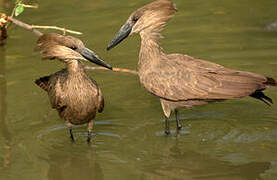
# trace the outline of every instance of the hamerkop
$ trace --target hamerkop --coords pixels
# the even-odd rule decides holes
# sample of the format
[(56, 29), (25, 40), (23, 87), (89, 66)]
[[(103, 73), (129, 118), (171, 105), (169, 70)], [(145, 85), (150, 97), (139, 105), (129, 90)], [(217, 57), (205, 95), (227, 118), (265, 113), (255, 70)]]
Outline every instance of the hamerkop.
[(161, 105), (166, 118), (165, 123), (165, 133), (169, 135), (169, 123), (168, 119), (172, 111), (175, 111), (177, 126), (177, 130), (182, 127), (179, 121), (177, 107), (190, 107), (216, 101), (241, 98), (246, 96), (250, 96), (260, 100), (268, 104), (273, 101), (262, 92), (269, 86), (276, 86), (276, 81), (271, 78), (249, 72), (240, 71), (226, 68), (220, 65), (182, 54), (165, 54), (160, 46), (161, 32), (166, 24), (177, 10), (174, 3), (166, 0), (158, 0), (144, 6), (133, 12), (108, 46), (107, 50), (111, 49), (127, 37), (134, 33), (138, 33), (141, 38), (141, 45), (138, 64), (138, 72), (140, 81), (149, 92), (160, 98)]
[(90, 138), (94, 123), (94, 119), (96, 115), (96, 111), (102, 112), (104, 107), (104, 101), (102, 93), (95, 80), (88, 77), (80, 60), (89, 61), (112, 70), (112, 67), (99, 58), (94, 52), (85, 47), (82, 41), (71, 36), (66, 36), (54, 33), (50, 33), (41, 36), (38, 40), (36, 50), (39, 50), (43, 55), (43, 59), (57, 59), (66, 63), (66, 68), (51, 75), (42, 77), (34, 82), (48, 93), (52, 107), (58, 111), (60, 117), (65, 120), (65, 122), (70, 131), (70, 136), (73, 142), (74, 138), (72, 132), (72, 124), (76, 125), (88, 123), (88, 136), (87, 141), (90, 142)]

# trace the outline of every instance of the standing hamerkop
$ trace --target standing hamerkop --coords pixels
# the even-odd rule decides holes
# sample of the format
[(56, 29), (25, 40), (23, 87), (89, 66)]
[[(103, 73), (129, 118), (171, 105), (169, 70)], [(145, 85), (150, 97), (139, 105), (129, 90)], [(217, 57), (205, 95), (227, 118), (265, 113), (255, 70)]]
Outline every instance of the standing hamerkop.
[(165, 54), (160, 46), (161, 32), (166, 24), (177, 10), (174, 3), (166, 0), (157, 0), (140, 8), (132, 13), (108, 46), (107, 51), (114, 47), (131, 34), (138, 33), (141, 38), (141, 45), (138, 64), (138, 72), (140, 81), (147, 90), (154, 95), (160, 98), (161, 105), (166, 118), (165, 123), (165, 133), (170, 134), (168, 117), (170, 117), (171, 111), (175, 111), (176, 116), (177, 128), (181, 129), (181, 125), (179, 121), (177, 107), (190, 107), (216, 101), (241, 98), (246, 96), (250, 96), (269, 104), (273, 101), (262, 92), (269, 86), (277, 86), (276, 81), (272, 78), (249, 72), (230, 69), (224, 67), (220, 65), (182, 54)]
[(88, 77), (80, 60), (89, 61), (112, 70), (112, 67), (99, 58), (94, 52), (85, 47), (82, 41), (71, 36), (66, 36), (53, 33), (41, 35), (38, 41), (36, 49), (40, 51), (43, 55), (43, 59), (57, 59), (66, 63), (66, 68), (51, 75), (42, 77), (36, 80), (35, 83), (47, 92), (49, 96), (50, 102), (53, 108), (57, 110), (61, 118), (65, 120), (67, 126), (70, 130), (70, 136), (73, 142), (74, 138), (72, 132), (72, 124), (76, 125), (88, 123), (88, 136), (87, 141), (90, 142), (90, 138), (94, 123), (94, 119), (96, 115), (96, 111), (102, 112), (104, 107), (104, 99), (102, 93), (95, 80)]

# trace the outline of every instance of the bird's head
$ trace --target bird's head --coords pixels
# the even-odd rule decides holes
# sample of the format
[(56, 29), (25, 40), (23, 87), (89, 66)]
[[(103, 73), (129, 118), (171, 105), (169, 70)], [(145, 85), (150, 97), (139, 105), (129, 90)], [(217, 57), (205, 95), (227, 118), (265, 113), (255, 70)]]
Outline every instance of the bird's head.
[(62, 61), (67, 63), (71, 61), (76, 61), (80, 60), (92, 62), (98, 65), (103, 66), (109, 69), (113, 68), (108, 64), (99, 58), (99, 56), (91, 50), (85, 47), (85, 46), (81, 40), (77, 38), (70, 36), (66, 36), (54, 33), (51, 33), (47, 34), (41, 35), (37, 42), (37, 45), (35, 49), (41, 52), (43, 56), (43, 59), (58, 59)]
[(110, 43), (107, 48), (107, 50), (109, 50), (114, 47), (126, 38), (134, 33), (159, 33), (177, 10), (174, 3), (166, 0), (157, 0), (140, 8), (132, 13), (111, 42)]

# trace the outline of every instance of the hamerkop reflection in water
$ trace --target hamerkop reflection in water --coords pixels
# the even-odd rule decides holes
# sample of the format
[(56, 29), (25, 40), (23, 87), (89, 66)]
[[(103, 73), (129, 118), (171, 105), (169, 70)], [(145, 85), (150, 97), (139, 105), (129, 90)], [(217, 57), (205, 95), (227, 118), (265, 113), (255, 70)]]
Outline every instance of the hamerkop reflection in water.
[(220, 65), (182, 54), (165, 54), (160, 46), (159, 42), (161, 37), (160, 33), (166, 24), (177, 10), (174, 3), (164, 0), (158, 0), (142, 7), (132, 13), (115, 37), (108, 46), (107, 50), (111, 49), (131, 34), (138, 33), (141, 38), (141, 45), (138, 64), (138, 72), (140, 81), (149, 92), (160, 98), (162, 108), (166, 117), (165, 124), (165, 133), (169, 135), (169, 123), (168, 119), (172, 111), (175, 111), (177, 126), (178, 130), (182, 127), (179, 121), (177, 107), (190, 107), (220, 100), (235, 99), (250, 96), (269, 104), (273, 101), (262, 92), (269, 86), (276, 86), (276, 81), (271, 78), (249, 72), (240, 71), (226, 68)]
[(88, 136), (87, 141), (90, 142), (90, 138), (93, 127), (96, 111), (102, 112), (104, 107), (104, 101), (102, 93), (95, 80), (88, 77), (84, 70), (83, 66), (79, 60), (89, 61), (107, 68), (112, 69), (112, 67), (99, 58), (94, 52), (85, 47), (81, 40), (78, 39), (71, 36), (65, 36), (53, 33), (49, 33), (41, 36), (38, 40), (36, 50), (39, 50), (43, 55), (43, 59), (57, 59), (66, 63), (66, 68), (48, 76), (42, 77), (34, 82), (48, 93), (52, 107), (58, 111), (60, 117), (65, 120), (67, 126), (70, 130), (70, 136), (73, 142), (74, 138), (72, 132), (72, 124), (76, 125), (88, 123)]

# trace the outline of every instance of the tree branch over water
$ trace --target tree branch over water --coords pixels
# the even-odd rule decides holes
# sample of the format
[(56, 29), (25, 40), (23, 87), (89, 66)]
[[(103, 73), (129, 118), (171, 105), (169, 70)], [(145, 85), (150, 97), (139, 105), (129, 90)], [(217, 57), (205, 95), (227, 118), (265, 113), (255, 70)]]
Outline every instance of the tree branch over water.
[(12, 17), (8, 17), (8, 21), (9, 21), (18, 26), (33, 32), (36, 36), (40, 36), (44, 34), (39, 31), (33, 28), (32, 27), (32, 26), (16, 19)]
[(68, 29), (55, 26), (47, 26), (31, 25), (27, 24), (12, 17), (8, 17), (7, 19), (14, 24), (25, 29), (32, 31), (35, 35), (40, 36), (44, 34), (37, 30), (38, 29), (53, 29), (61, 31), (65, 34), (67, 32), (69, 33), (81, 35), (83, 33), (76, 31), (70, 30)]
[(68, 29), (55, 26), (45, 26), (31, 25), (32, 29), (53, 29), (62, 31), (65, 35), (67, 33), (65, 32), (73, 34), (82, 35), (82, 33), (77, 31), (70, 30)]
[[(29, 8), (38, 8), (38, 6), (36, 5), (27, 5), (20, 3), (23, 1), (17, 1), (10, 16), (8, 16), (4, 13), (1, 14), (0, 23), (1, 36), (0, 37), (0, 46), (5, 44), (5, 42), (8, 36), (7, 30), (10, 24), (13, 24), (22, 28), (30, 31), (34, 33), (38, 37), (43, 35), (43, 33), (36, 29), (53, 29), (57, 30), (62, 31), (64, 35), (67, 33), (75, 34), (79, 35), (83, 34), (81, 32), (75, 31), (60, 27), (54, 26), (49, 26), (31, 25), (14, 18), (14, 16), (18, 16), (20, 14), (24, 11), (24, 7)], [(117, 68), (113, 68), (114, 73), (115, 72), (123, 72), (132, 74), (137, 75), (138, 73), (137, 71), (126, 69)], [(90, 70), (109, 70), (103, 67), (97, 67), (85, 65), (85, 69)]]
[(12, 23), (18, 26), (33, 32), (36, 36), (41, 36), (43, 33), (35, 29), (53, 29), (58, 30), (63, 32), (63, 34), (69, 33), (81, 35), (83, 33), (77, 31), (69, 30), (68, 29), (55, 26), (48, 26), (30, 25), (25, 23), (14, 18), (14, 16), (17, 16), (21, 14), (24, 10), (24, 8), (38, 8), (38, 5), (27, 5), (22, 3), (22, 0), (17, 0), (10, 16), (9, 16), (4, 13), (1, 14), (0, 23), (1, 28), (0, 45), (4, 45), (7, 38), (7, 30), (10, 24), (11, 23)]

